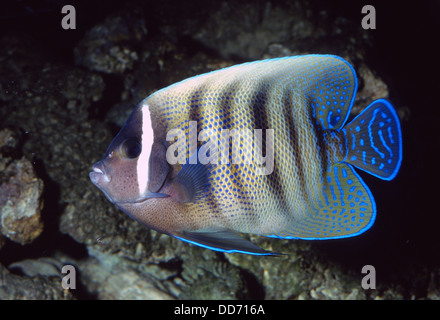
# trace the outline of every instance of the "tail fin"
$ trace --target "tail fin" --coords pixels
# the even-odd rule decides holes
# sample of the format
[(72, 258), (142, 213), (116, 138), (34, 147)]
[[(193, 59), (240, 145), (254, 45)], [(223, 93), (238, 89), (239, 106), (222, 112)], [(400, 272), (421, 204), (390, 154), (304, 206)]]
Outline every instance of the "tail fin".
[(344, 161), (357, 167), (383, 180), (391, 180), (398, 174), (402, 159), (402, 139), (399, 119), (393, 107), (387, 100), (379, 99), (370, 104), (364, 111), (344, 127), (343, 131), (345, 132), (347, 144), (347, 154)]

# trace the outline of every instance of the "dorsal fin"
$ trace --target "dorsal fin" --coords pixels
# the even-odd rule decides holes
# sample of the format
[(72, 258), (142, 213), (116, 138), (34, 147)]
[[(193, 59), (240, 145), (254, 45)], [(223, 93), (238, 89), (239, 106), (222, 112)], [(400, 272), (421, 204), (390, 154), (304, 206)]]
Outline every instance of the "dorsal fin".
[[(344, 125), (349, 114), (354, 100), (357, 89), (357, 81), (356, 74), (352, 66), (345, 60), (339, 57), (330, 55), (324, 55), (317, 59), (311, 62), (307, 69), (308, 72), (306, 76), (307, 82), (305, 92), (310, 100), (314, 115), (319, 125), (326, 129), (340, 129)], [(310, 58), (313, 60), (313, 54)]]

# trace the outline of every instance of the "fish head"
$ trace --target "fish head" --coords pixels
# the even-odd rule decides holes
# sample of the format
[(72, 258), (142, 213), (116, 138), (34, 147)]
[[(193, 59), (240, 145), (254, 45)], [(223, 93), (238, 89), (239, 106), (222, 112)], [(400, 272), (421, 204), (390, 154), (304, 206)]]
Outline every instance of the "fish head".
[(131, 203), (144, 203), (147, 199), (166, 197), (167, 195), (159, 192), (163, 187), (171, 168), (166, 160), (166, 148), (159, 137), (155, 137), (155, 131), (152, 124), (154, 121), (151, 117), (148, 105), (143, 100), (132, 113), (118, 134), (111, 143), (106, 152), (102, 160), (93, 165), (92, 170), (89, 175), (92, 183), (100, 189), (112, 203), (119, 205)]

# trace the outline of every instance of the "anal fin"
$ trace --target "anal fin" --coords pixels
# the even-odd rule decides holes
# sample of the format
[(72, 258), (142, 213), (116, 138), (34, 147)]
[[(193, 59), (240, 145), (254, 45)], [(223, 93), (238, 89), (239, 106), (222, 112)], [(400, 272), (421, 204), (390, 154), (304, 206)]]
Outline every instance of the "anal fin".
[(326, 181), (321, 187), (321, 194), (317, 202), (316, 211), (312, 218), (308, 221), (315, 239), (331, 239), (351, 237), (361, 234), (370, 228), (374, 222), (376, 214), (376, 208), (373, 196), (367, 186), (350, 165), (344, 163), (340, 163), (333, 166), (331, 170), (327, 174)]
[(291, 238), (311, 240), (319, 240), (345, 238), (356, 236), (366, 231), (373, 225), (376, 214), (376, 208), (374, 199), (370, 191), (351, 165), (343, 163), (338, 163), (333, 166), (326, 176), (324, 182), (319, 186), (320, 191), (310, 209), (306, 214), (298, 217), (294, 224), (288, 226), (277, 234), (271, 235), (272, 237), (292, 239)]

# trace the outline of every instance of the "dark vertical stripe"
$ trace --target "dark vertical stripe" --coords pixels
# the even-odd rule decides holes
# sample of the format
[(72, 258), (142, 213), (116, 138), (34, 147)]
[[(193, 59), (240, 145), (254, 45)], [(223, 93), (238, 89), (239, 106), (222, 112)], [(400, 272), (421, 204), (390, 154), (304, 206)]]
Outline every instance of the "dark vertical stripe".
[[(201, 85), (196, 87), (188, 94), (186, 103), (189, 107), (189, 111), (188, 118), (189, 121), (197, 121), (199, 122), (201, 114), (201, 103), (203, 98), (203, 94), (205, 91), (205, 85)], [(199, 99), (196, 95), (200, 95)], [(197, 102), (193, 100), (198, 100)], [(199, 130), (201, 128), (198, 128), (198, 132)]]
[[(254, 125), (254, 129), (268, 129), (268, 124), (269, 126), (268, 119), (268, 93), (269, 87), (263, 83), (260, 83), (260, 85), (257, 89), (255, 93), (255, 97), (251, 106), (252, 110)], [(265, 145), (265, 141), (263, 139), (263, 145)]]
[[(232, 104), (234, 100), (235, 89), (237, 85), (235, 82), (230, 82), (219, 94), (219, 100), (214, 101), (218, 111), (219, 119), (223, 122), (217, 126), (219, 137), (219, 143), (221, 143), (221, 129), (231, 129), (231, 116), (234, 112)], [(230, 190), (233, 195), (237, 196), (242, 188), (241, 187), (238, 182), (239, 180), (234, 177), (235, 169), (235, 165), (233, 165), (230, 158), (232, 154), (231, 141), (228, 137), (228, 156), (229, 154), (228, 164), (221, 164), (221, 159), (222, 155), (220, 147), (219, 148), (220, 153), (219, 162), (219, 166), (226, 166), (229, 170), (229, 176), (228, 178), (231, 183)], [(213, 193), (213, 200), (218, 208), (223, 208), (221, 201), (220, 196)], [(237, 191), (233, 192), (234, 187)], [(229, 178), (232, 174), (233, 178)], [(237, 181), (234, 183), (235, 178)], [(234, 209), (239, 209), (238, 207)]]
[(320, 163), (321, 175), (321, 179), (323, 179), (323, 183), (327, 183), (326, 182), (324, 178), (327, 174), (328, 160), (328, 153), (326, 152), (325, 135), (323, 127), (318, 123), (317, 119), (313, 116), (312, 112), (308, 113), (310, 123), (312, 123), (312, 127), (314, 135), (316, 138), (318, 143), (317, 147), (317, 151), (318, 159)]
[[(221, 100), (217, 103), (219, 110), (219, 118), (222, 122), (222, 124), (218, 126), (218, 129), (226, 129), (230, 130), (232, 125), (231, 121), (232, 115), (234, 111), (232, 107), (234, 96), (235, 88), (236, 84), (234, 82), (227, 85), (220, 93)], [(231, 157), (232, 155), (231, 141), (229, 136), (228, 141), (228, 161), (231, 165), (232, 161)], [(220, 136), (219, 143), (221, 143), (221, 130), (219, 133)], [(220, 154), (220, 159), (221, 161), (222, 154)]]
[[(220, 94), (221, 100), (219, 104), (220, 115), (222, 116), (223, 123), (222, 128), (228, 129), (227, 125), (232, 123), (231, 122), (231, 115), (232, 111), (231, 108), (231, 104), (233, 100), (233, 95), (234, 91), (235, 83), (229, 83)], [(229, 121), (225, 122), (227, 118)]]
[[(261, 83), (255, 92), (254, 100), (253, 98), (250, 106), (251, 110), (253, 126), (252, 131), (252, 135), (254, 129), (262, 129), (262, 157), (266, 156), (265, 152), (266, 148), (266, 129), (272, 129), (268, 127), (270, 126), (268, 114), (269, 103), (268, 102), (269, 96), (268, 94), (269, 88), (265, 83)], [(275, 170), (276, 160), (274, 157), (274, 172), (279, 170)], [(276, 139), (276, 135), (274, 135), (274, 140)], [(254, 160), (256, 156), (254, 153)], [(275, 146), (275, 140), (274, 143)]]
[[(274, 169), (272, 173), (266, 176), (267, 178), (268, 189), (274, 194), (282, 206), (288, 207), (288, 201), (282, 181), (280, 167), (277, 158), (281, 155), (277, 154), (277, 149), (276, 147), (279, 142), (279, 128), (271, 128), (272, 123), (269, 122), (269, 113), (274, 111), (269, 109), (270, 107), (269, 94), (270, 86), (261, 82), (260, 85), (256, 90), (254, 100), (251, 106), (253, 116), (254, 128), (263, 130), (262, 139), (262, 149), (265, 151), (266, 147), (266, 138), (265, 129), (274, 129)], [(263, 154), (265, 157), (265, 152)]]
[[(260, 81), (253, 94), (251, 102), (249, 106), (252, 117), (251, 118), (253, 123), (252, 134), (254, 129), (262, 129), (262, 139), (261, 143), (262, 151), (262, 157), (267, 156), (266, 151), (266, 129), (274, 129), (274, 165), (272, 174), (260, 176), (260, 180), (262, 185), (262, 189), (272, 192), (282, 207), (287, 207), (287, 202), (286, 195), (282, 186), (280, 176), (279, 164), (277, 161), (276, 145), (277, 145), (277, 128), (271, 128), (271, 123), (269, 122), (270, 104), (270, 94), (269, 96), (270, 85)], [(257, 166), (255, 162), (256, 156), (254, 153), (254, 165)], [(260, 219), (263, 218), (261, 215)]]
[[(255, 92), (255, 96), (250, 105), (252, 117), (253, 125), (252, 131), (255, 129), (262, 129), (262, 150), (265, 151), (266, 141), (266, 137), (265, 130), (269, 129), (268, 106), (268, 90), (269, 90), (268, 86), (261, 82), (259, 86)], [(263, 152), (263, 156), (265, 155)]]
[(296, 160), (296, 168), (298, 169), (299, 181), (299, 189), (301, 192), (302, 199), (307, 200), (309, 195), (307, 185), (307, 178), (304, 166), (303, 162), (301, 157), (303, 150), (300, 140), (298, 127), (295, 121), (295, 117), (293, 113), (293, 103), (299, 103), (299, 101), (294, 101), (293, 96), (292, 98), (293, 92), (292, 90), (286, 90), (284, 97), (284, 108), (285, 116), (287, 120), (289, 131), (290, 142), (292, 147), (295, 146), (297, 152), (294, 156)]

